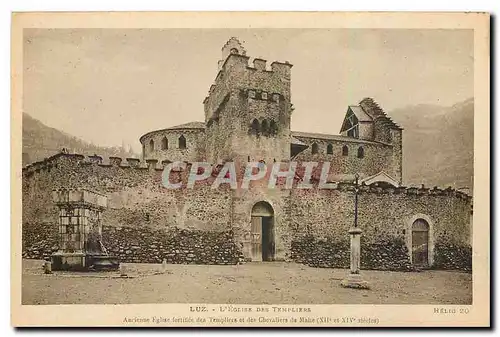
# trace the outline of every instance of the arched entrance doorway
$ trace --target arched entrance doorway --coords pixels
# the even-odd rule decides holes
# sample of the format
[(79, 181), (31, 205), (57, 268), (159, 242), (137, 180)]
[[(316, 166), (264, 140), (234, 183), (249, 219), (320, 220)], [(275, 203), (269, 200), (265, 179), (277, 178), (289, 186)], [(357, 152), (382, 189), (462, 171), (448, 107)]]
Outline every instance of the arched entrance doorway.
[(275, 254), (274, 216), (274, 212), (272, 207), (268, 202), (260, 201), (253, 206), (251, 216), (251, 255), (252, 261), (273, 261)]
[(419, 218), (414, 221), (412, 225), (412, 246), (412, 261), (414, 265), (418, 266), (425, 267), (429, 266), (429, 225), (426, 220)]

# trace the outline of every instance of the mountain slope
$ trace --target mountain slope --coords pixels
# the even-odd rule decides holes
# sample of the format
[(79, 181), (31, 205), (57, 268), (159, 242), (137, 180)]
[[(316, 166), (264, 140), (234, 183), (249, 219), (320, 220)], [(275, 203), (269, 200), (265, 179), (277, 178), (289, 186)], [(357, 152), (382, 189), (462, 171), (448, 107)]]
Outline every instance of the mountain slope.
[(137, 155), (130, 150), (126, 150), (121, 147), (101, 147), (84, 141), (54, 128), (49, 127), (24, 112), (22, 123), (22, 135), (23, 139), (22, 148), (22, 155), (23, 166), (43, 159), (58, 153), (64, 148), (73, 153), (88, 155), (98, 154), (103, 157), (115, 156), (124, 158), (127, 157), (137, 157)]
[(404, 128), (403, 135), (403, 183), (418, 185), (423, 183), (428, 186), (454, 186), (458, 188), (466, 186), (472, 189), (474, 137), (474, 102), (472, 98), (462, 102), (458, 103), (450, 107), (443, 107), (432, 105), (417, 105), (395, 110), (388, 113), (394, 120)]

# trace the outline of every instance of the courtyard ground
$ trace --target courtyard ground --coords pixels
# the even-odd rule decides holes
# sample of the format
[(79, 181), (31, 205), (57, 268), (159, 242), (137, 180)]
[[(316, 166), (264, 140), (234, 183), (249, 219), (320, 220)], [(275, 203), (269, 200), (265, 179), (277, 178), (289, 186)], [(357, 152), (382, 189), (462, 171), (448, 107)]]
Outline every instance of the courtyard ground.
[(396, 272), (380, 271), (361, 271), (364, 277), (371, 285), (371, 290), (359, 290), (342, 288), (339, 283), (347, 274), (348, 270), (315, 268), (293, 263), (252, 263), (235, 266), (197, 265), (167, 265), (166, 272), (162, 273), (162, 266), (157, 264), (124, 264), (128, 278), (121, 278), (119, 272), (81, 273), (58, 272), (48, 275), (42, 273), (43, 260), (23, 260), (22, 297), (22, 304), (129, 304), (152, 303), (216, 303), (239, 304), (472, 304), (472, 275), (467, 273), (448, 271)]

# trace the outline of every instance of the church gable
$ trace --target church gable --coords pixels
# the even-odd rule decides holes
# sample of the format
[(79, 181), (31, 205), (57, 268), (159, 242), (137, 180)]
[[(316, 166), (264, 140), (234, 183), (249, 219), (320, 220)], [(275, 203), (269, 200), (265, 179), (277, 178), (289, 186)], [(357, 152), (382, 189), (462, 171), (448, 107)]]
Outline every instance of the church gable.
[(376, 174), (365, 178), (360, 181), (360, 183), (365, 183), (366, 185), (370, 185), (374, 183), (386, 183), (391, 185), (395, 187), (399, 187), (400, 184), (394, 179), (386, 173), (382, 171)]
[(371, 140), (371, 132), (370, 127), (373, 123), (372, 117), (365, 112), (360, 106), (349, 106), (347, 111), (340, 131), (341, 135), (354, 138), (358, 138), (367, 140)]
[(359, 134), (359, 129), (358, 127), (359, 121), (358, 117), (354, 114), (350, 107), (349, 107), (346, 114), (341, 128), (340, 133), (344, 135), (344, 134), (351, 137), (358, 138)]

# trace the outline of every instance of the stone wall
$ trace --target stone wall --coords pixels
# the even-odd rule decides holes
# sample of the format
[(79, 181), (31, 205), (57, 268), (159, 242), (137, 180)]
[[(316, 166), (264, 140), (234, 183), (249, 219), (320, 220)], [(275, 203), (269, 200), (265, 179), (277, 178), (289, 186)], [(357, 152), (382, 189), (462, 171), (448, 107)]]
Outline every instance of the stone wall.
[[(168, 129), (151, 132), (141, 137), (141, 143), (143, 147), (143, 159), (156, 159), (160, 163), (164, 160), (168, 160), (172, 162), (177, 161), (202, 161), (205, 156), (205, 147), (204, 143), (205, 137), (205, 133), (203, 128), (197, 129), (193, 128), (185, 129)], [(184, 149), (179, 148), (179, 139), (182, 135), (186, 140), (186, 148)], [(163, 150), (162, 145), (163, 139), (167, 139), (168, 148)], [(153, 140), (154, 148), (152, 151), (149, 144)]]
[[(393, 146), (374, 142), (360, 140), (348, 137), (341, 138), (340, 136), (335, 136), (322, 138), (300, 132), (292, 132), (293, 136), (310, 147), (298, 154), (295, 160), (300, 161), (309, 161), (320, 162), (327, 161), (331, 163), (330, 170), (331, 174), (352, 174), (357, 171), (361, 178), (371, 176), (383, 171), (391, 175), (397, 171), (392, 167), (399, 165), (393, 162)], [(363, 148), (364, 154), (362, 159), (357, 157), (359, 147)], [(319, 151), (315, 154), (312, 153), (312, 145), (316, 143)], [(327, 146), (332, 144), (333, 154), (327, 154)], [(345, 145), (348, 149), (348, 155), (344, 156), (342, 151)], [(398, 180), (400, 176), (393, 176), (394, 179)]]
[(241, 250), (233, 240), (233, 231), (225, 231), (221, 232), (213, 231), (190, 230), (173, 228), (168, 231), (159, 229), (155, 230), (141, 228), (113, 227), (108, 226), (103, 229), (103, 243), (108, 250), (109, 254), (119, 257), (121, 262), (161, 263), (165, 258), (167, 263), (188, 264), (235, 264), (244, 260)]
[(206, 132), (205, 145), (207, 161), (212, 163), (216, 163), (220, 160), (232, 158), (233, 154), (231, 143), (233, 134), (239, 130), (241, 131), (241, 128), (237, 122), (232, 116), (233, 111), (238, 108), (237, 107), (238, 98), (230, 91), (225, 94), (223, 101), (213, 113), (212, 119), (208, 121)]
[(210, 87), (208, 96), (204, 99), (204, 107), (207, 120), (211, 118), (217, 110), (227, 94), (233, 90), (248, 89), (253, 88), (265, 91), (272, 95), (275, 93), (282, 95), (286, 101), (290, 102), (290, 84), (291, 78), (290, 74), (292, 65), (287, 63), (272, 62), (270, 69), (267, 69), (267, 61), (263, 60), (255, 59), (252, 66), (248, 66), (250, 57), (236, 54), (232, 54), (227, 57), (215, 79), (214, 84)]
[[(204, 230), (230, 230), (230, 191), (222, 187), (216, 190), (204, 188), (173, 190), (164, 188), (162, 184), (162, 169), (153, 167), (135, 166), (125, 166), (116, 162), (112, 164), (99, 164), (79, 155), (62, 155), (55, 156), (44, 163), (38, 163), (23, 171), (23, 205), (30, 205), (23, 207), (23, 223), (33, 223), (38, 222), (53, 223), (57, 222), (57, 209), (52, 201), (52, 190), (59, 188), (77, 188), (84, 187), (105, 194), (108, 198), (108, 209), (102, 213), (104, 224), (118, 226), (130, 225), (163, 228), (171, 226)], [(185, 180), (188, 170), (181, 173)], [(214, 178), (213, 177), (204, 183), (209, 185)]]
[[(291, 258), (299, 262), (313, 267), (328, 268), (349, 268), (350, 262), (350, 243), (348, 234), (341, 238), (333, 238), (331, 237), (319, 239), (312, 235), (307, 235), (292, 242)], [(375, 242), (371, 242), (362, 236), (361, 245), (361, 268), (365, 269), (407, 271), (413, 270), (409, 257), (408, 250), (403, 239), (385, 239)]]
[[(111, 228), (130, 228), (130, 237), (114, 232), (110, 245), (127, 253), (126, 241), (134, 241), (134, 235), (140, 240), (142, 234), (157, 231), (168, 239), (171, 232), (186, 230), (190, 233), (231, 233), (240, 251), (248, 252), (252, 207), (259, 201), (266, 201), (273, 207), (276, 260), (296, 259), (309, 264), (330, 266), (345, 265), (348, 260), (344, 248), (348, 241), (347, 233), (354, 221), (354, 199), (353, 184), (335, 183), (332, 189), (281, 189), (285, 179), (279, 180), (277, 189), (267, 189), (267, 180), (251, 183), (249, 190), (230, 190), (226, 184), (216, 189), (209, 188), (216, 177), (212, 176), (205, 181), (197, 183), (194, 189), (167, 190), (161, 185), (161, 168), (120, 164), (116, 160), (109, 164), (99, 164), (94, 159), (76, 155), (62, 154), (23, 170), (23, 230), (29, 231), (32, 242), (30, 254), (36, 256), (41, 244), (44, 251), (55, 246), (50, 236), (44, 236), (44, 227), (56, 224), (58, 212), (51, 199), (52, 189), (85, 187), (108, 196), (108, 207), (103, 213), (103, 224)], [(451, 189), (401, 188), (361, 185), (359, 194), (358, 225), (363, 231), (362, 238), (367, 256), (362, 258), (367, 268), (405, 269), (406, 258), (410, 259), (412, 223), (417, 219), (424, 219), (430, 225), (429, 244), (434, 267), (466, 269), (470, 267), (470, 197)], [(159, 254), (166, 255), (166, 250), (149, 250), (150, 245), (160, 246), (149, 240), (135, 244), (140, 249), (130, 257), (145, 261)], [(173, 172), (173, 179), (186, 181), (188, 170)], [(223, 234), (211, 234), (206, 239), (218, 241)], [(175, 241), (162, 241), (163, 247), (172, 247)], [(401, 242), (405, 242), (406, 254), (401, 249)], [(303, 243), (304, 236), (311, 236), (311, 240)]]
[(401, 129), (391, 129), (391, 141), (393, 145), (392, 156), (391, 160), (392, 164), (392, 171), (386, 173), (388, 173), (401, 184), (403, 180), (402, 181), (403, 171), (403, 155), (402, 151), (403, 151), (402, 139), (403, 137)]
[[(103, 226), (103, 243), (109, 254), (119, 258), (121, 262), (160, 263), (165, 259), (168, 263), (187, 264), (235, 264), (244, 260), (240, 248), (234, 243), (232, 231), (207, 231), (172, 228), (168, 229), (154, 229), (148, 228)], [(57, 224), (47, 224), (36, 223), (23, 225), (23, 258), (40, 259), (49, 257), (58, 250), (58, 239)]]
[[(362, 230), (362, 268), (371, 269), (408, 270), (411, 264), (412, 224), (417, 219), (425, 219), (430, 225), (429, 237), (430, 262), (434, 268), (470, 270), (472, 258), (469, 242), (469, 224), (470, 200), (466, 196), (451, 190), (427, 189), (386, 188), (362, 186), (358, 199), (358, 225)], [(292, 190), (291, 227), (295, 234), (291, 247), (291, 257), (310, 265), (329, 267), (347, 267), (349, 259), (349, 241), (348, 230), (354, 225), (354, 193), (349, 185), (339, 184), (338, 189), (317, 191), (311, 190)]]
[(293, 233), (290, 229), (290, 209), (290, 190), (268, 189), (263, 183), (257, 182), (249, 190), (239, 190), (235, 192), (233, 214), (233, 226), (237, 239), (244, 244), (247, 253), (249, 256), (250, 248), (251, 216), (253, 207), (256, 203), (262, 201), (266, 202), (272, 207), (274, 214), (274, 224), (273, 224), (275, 236), (275, 260), (281, 261), (289, 259), (290, 244)]
[[(263, 160), (267, 162), (289, 160), (290, 156), (290, 64), (273, 62), (270, 69), (267, 69), (266, 60), (255, 59), (252, 66), (248, 66), (249, 56), (231, 54), (223, 63), (214, 83), (210, 88), (209, 94), (204, 101), (205, 116), (208, 127), (206, 134), (206, 154), (207, 160), (214, 163), (226, 160)], [(264, 119), (269, 123), (273, 120), (279, 127), (276, 135), (256, 137), (249, 134), (250, 127), (253, 119), (258, 119), (260, 124)]]
[[(369, 237), (378, 242), (385, 237), (401, 237), (406, 238), (411, 235), (412, 218), (417, 219), (419, 215), (429, 219), (435, 238), (447, 237), (447, 241), (465, 245), (469, 244), (469, 223), (470, 199), (464, 195), (453, 190), (381, 187), (361, 186), (358, 198), (358, 225), (363, 231), (363, 236)], [(318, 237), (342, 237), (354, 223), (354, 193), (350, 184), (338, 184), (337, 189), (311, 190), (305, 190), (293, 189), (292, 194), (291, 218), (298, 223), (293, 226), (301, 234), (313, 234)]]
[(472, 248), (467, 245), (450, 243), (449, 241), (441, 240), (436, 243), (435, 252), (434, 264), (433, 269), (442, 269), (461, 270), (469, 272), (473, 271), (472, 270)]
[[(231, 141), (231, 146), (235, 154), (232, 158), (243, 161), (258, 161), (263, 160), (267, 163), (271, 163), (275, 161), (290, 161), (290, 115), (287, 105), (288, 103), (282, 95), (268, 93), (257, 87), (257, 89), (252, 88), (244, 91), (239, 95), (238, 106), (233, 115), (233, 120), (238, 121), (238, 129)], [(253, 133), (252, 128), (252, 121), (257, 120), (259, 124), (258, 134)], [(276, 132), (272, 134), (268, 132), (272, 121), (276, 126)], [(263, 127), (264, 120), (267, 125), (267, 129)], [(263, 98), (265, 94), (267, 97)]]
[[(291, 257), (294, 261), (305, 264), (312, 267), (329, 268), (349, 268), (350, 254), (350, 242), (347, 236), (341, 240), (336, 240), (330, 237), (318, 239), (312, 235), (308, 235), (294, 240), (291, 244)], [(411, 271), (415, 270), (410, 260), (410, 253), (407, 246), (402, 238), (383, 239), (380, 241), (369, 243), (370, 239), (362, 237), (361, 244), (361, 269), (367, 269), (378, 270)], [(434, 249), (434, 263), (430, 268), (441, 270), (459, 270), (468, 272), (472, 272), (472, 250), (470, 246), (463, 244), (457, 244), (445, 243), (439, 242)]]
[(22, 257), (30, 259), (43, 259), (48, 258), (59, 249), (58, 224), (56, 223), (38, 223), (23, 223), (22, 230)]

